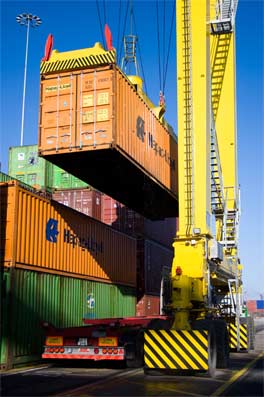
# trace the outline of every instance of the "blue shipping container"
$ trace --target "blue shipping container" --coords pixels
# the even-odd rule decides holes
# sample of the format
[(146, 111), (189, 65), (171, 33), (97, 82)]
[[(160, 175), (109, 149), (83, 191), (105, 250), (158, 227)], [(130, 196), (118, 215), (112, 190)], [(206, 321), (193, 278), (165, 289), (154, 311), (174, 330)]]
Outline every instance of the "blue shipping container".
[(256, 304), (257, 309), (264, 309), (264, 300), (258, 300), (257, 299)]

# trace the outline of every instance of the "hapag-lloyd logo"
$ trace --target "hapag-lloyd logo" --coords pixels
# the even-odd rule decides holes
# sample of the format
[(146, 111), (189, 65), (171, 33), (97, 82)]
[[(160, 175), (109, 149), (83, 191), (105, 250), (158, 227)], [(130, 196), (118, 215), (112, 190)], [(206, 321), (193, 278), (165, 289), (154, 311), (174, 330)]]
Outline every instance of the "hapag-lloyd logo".
[[(77, 247), (81, 247), (83, 249), (97, 253), (103, 253), (103, 242), (98, 243), (92, 236), (81, 237), (71, 232), (71, 230), (64, 228), (64, 243), (71, 244), (73, 248)], [(46, 240), (53, 243), (57, 243), (57, 238), (59, 233), (58, 228), (58, 221), (50, 217), (46, 225)]]
[(170, 157), (168, 152), (160, 146), (154, 138), (151, 132), (145, 132), (145, 121), (140, 117), (137, 118), (136, 133), (137, 136), (144, 144), (146, 135), (147, 135), (148, 143), (149, 147), (153, 149), (160, 157), (164, 158), (171, 168), (175, 170), (175, 160)]
[(59, 233), (58, 228), (58, 221), (52, 218), (50, 218), (47, 223), (46, 226), (46, 240), (50, 242), (56, 243), (57, 241), (57, 237)]

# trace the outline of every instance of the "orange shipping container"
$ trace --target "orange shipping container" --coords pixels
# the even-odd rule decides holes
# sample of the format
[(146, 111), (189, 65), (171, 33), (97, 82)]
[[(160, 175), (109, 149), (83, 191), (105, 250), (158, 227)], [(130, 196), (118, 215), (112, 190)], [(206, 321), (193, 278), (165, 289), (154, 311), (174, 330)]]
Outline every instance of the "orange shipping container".
[(154, 113), (125, 76), (115, 65), (55, 74), (41, 75), (41, 82), (39, 145), (39, 154), (79, 178), (145, 216), (154, 219), (178, 216), (177, 145), (175, 136), (164, 127), (157, 118)]
[(116, 284), (136, 286), (136, 240), (128, 236), (114, 230), (110, 227), (102, 223), (52, 200), (48, 200), (22, 188), (17, 182), (0, 183), (1, 226), (1, 257), (5, 267), (13, 266), (26, 269), (98, 280)]

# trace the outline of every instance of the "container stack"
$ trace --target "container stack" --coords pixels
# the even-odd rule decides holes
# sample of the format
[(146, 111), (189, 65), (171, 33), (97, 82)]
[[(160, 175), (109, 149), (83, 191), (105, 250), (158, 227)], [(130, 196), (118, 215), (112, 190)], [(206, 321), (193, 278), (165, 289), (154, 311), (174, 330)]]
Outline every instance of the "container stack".
[(264, 315), (264, 300), (248, 300), (246, 303), (246, 305), (248, 313), (256, 317), (263, 317)]
[[(172, 244), (178, 228), (177, 218), (166, 218), (162, 220), (153, 221), (148, 219), (114, 199), (90, 187), (83, 182), (38, 156), (37, 149), (37, 145), (10, 148), (9, 161), (9, 173), (14, 176), (20, 175), (22, 169), (25, 181), (31, 182), (30, 175), (35, 172), (37, 180), (47, 181), (47, 186), (42, 182), (42, 188), (47, 191), (51, 192), (53, 200), (100, 221), (110, 226), (115, 230), (133, 237), (138, 240), (137, 247), (137, 260), (140, 265), (137, 265), (137, 315), (155, 315), (160, 313), (159, 301), (161, 280), (161, 270), (171, 266), (173, 255)], [(144, 252), (145, 248), (150, 246), (155, 247), (159, 247), (149, 260), (149, 254)], [(28, 159), (34, 157), (34, 164), (29, 166), (30, 161), (27, 161), (23, 169), (20, 158), (24, 157)], [(150, 281), (155, 284), (155, 290), (149, 288)], [(147, 269), (151, 264), (152, 272), (148, 272)], [(151, 263), (153, 260), (156, 265), (155, 268)], [(155, 255), (160, 261), (155, 261)], [(160, 276), (155, 278), (155, 273)]]
[(85, 188), (89, 186), (84, 182), (46, 160), (38, 156), (38, 145), (24, 145), (26, 146), (10, 147), (9, 150), (9, 155), (8, 174), (18, 180), (31, 186), (40, 191), (50, 191), (56, 189), (70, 189)]
[(1, 366), (6, 368), (40, 359), (44, 333), (41, 327), (41, 321), (48, 321), (59, 327), (82, 325), (82, 318), (122, 317), (135, 315), (136, 301), (136, 281), (137, 259), (136, 240), (130, 236), (119, 232), (99, 221), (31, 191), (17, 181), (12, 181), (0, 183), (1, 223), (1, 263), (2, 319)]

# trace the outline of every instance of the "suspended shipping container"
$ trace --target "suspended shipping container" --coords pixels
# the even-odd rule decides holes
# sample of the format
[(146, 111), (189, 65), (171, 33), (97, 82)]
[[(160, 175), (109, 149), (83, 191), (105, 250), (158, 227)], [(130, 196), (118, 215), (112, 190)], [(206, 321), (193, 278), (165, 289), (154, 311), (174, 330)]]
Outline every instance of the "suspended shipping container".
[(41, 321), (47, 321), (58, 327), (82, 326), (82, 318), (104, 318), (134, 316), (136, 303), (135, 290), (126, 286), (116, 285), (75, 278), (20, 269), (10, 268), (1, 273), (1, 289), (2, 293), (1, 316), (2, 323), (0, 348), (1, 354), (1, 369), (11, 368), (18, 365), (40, 360), (44, 338), (44, 333), (41, 325)]
[(38, 145), (26, 145), (28, 146), (10, 147), (9, 150), (9, 160), (8, 171), (9, 175), (39, 190), (66, 189), (83, 188), (88, 186), (86, 183), (71, 175), (67, 172), (44, 159), (38, 156)]
[[(60, 62), (56, 62), (59, 56), (64, 56), (65, 64), (68, 68), (84, 64), (76, 62), (77, 51), (66, 53), (53, 53), (47, 65), (42, 61), (41, 68), (39, 145), (39, 154), (48, 160), (96, 188), (152, 220), (167, 217), (174, 217), (178, 215), (177, 158), (177, 143), (175, 135), (164, 127), (147, 103), (128, 79), (114, 64), (102, 67), (91, 66), (82, 70), (75, 70), (57, 73), (56, 69)], [(76, 60), (71, 63), (67, 57), (72, 57)], [(95, 64), (94, 58), (90, 64)], [(87, 63), (86, 57), (82, 60)]]
[(118, 232), (102, 223), (52, 200), (45, 199), (21, 187), (17, 181), (0, 184), (1, 224), (1, 245), (2, 251), (1, 262), (6, 267), (15, 267), (61, 274), (100, 280), (105, 282), (136, 286), (136, 240), (129, 236)]
[(96, 190), (90, 189), (70, 189), (66, 190), (57, 190), (53, 192), (52, 197), (54, 200), (69, 207), (74, 209), (87, 215), (98, 220), (101, 220), (102, 206), (101, 204), (102, 200), (102, 194)]
[(102, 221), (120, 231), (138, 238), (148, 238), (171, 248), (178, 229), (178, 218), (166, 218), (162, 220), (151, 221), (120, 203), (116, 200), (104, 194), (102, 196)]

